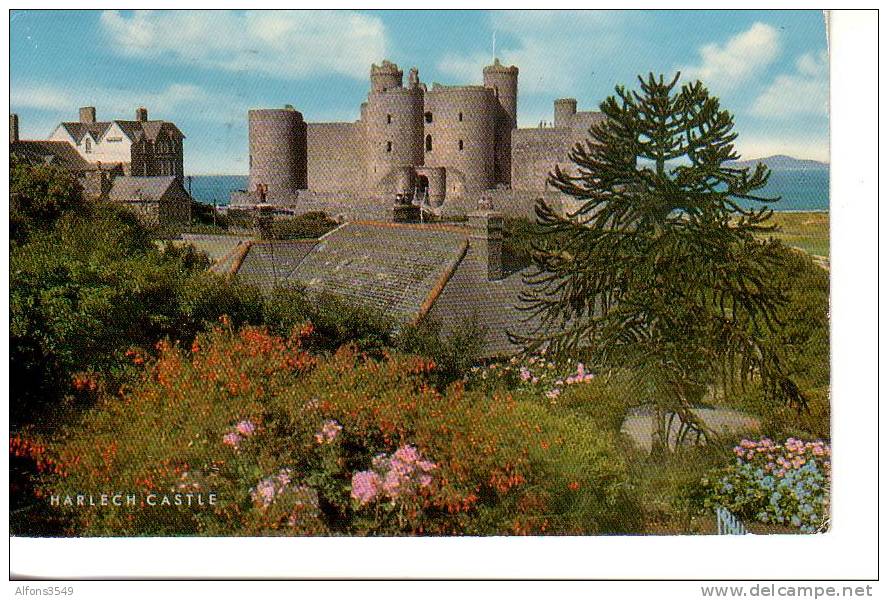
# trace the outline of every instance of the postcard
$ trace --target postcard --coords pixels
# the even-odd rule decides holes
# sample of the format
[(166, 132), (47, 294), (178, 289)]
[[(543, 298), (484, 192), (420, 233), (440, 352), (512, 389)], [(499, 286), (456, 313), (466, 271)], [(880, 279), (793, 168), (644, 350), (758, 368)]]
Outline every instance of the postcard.
[[(660, 536), (825, 536), (831, 529), (830, 176), (828, 21), (823, 11), (245, 11), (15, 10), (10, 13), (10, 397), (10, 536), (23, 542), (105, 539), (248, 538), (261, 546), (283, 536), (320, 544), (341, 539), (609, 538)], [(47, 566), (19, 576), (57, 573)]]

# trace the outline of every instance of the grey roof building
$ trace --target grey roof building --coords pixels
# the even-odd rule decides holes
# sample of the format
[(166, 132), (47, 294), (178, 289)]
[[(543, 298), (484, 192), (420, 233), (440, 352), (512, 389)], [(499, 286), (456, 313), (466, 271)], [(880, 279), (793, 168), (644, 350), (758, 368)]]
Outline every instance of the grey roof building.
[(485, 329), (484, 349), (487, 356), (510, 354), (519, 349), (508, 341), (508, 331), (518, 329), (526, 315), (516, 308), (524, 283), (520, 272), (506, 273), (502, 264), (502, 216), (489, 210), (471, 214), (468, 225), (429, 225), (360, 221), (346, 223), (316, 240), (261, 242), (242, 242), (213, 266), (213, 271), (229, 274), (267, 290), (277, 287), (301, 287), (309, 293), (331, 293), (372, 309), (400, 324), (413, 323), (427, 317), (440, 324), (445, 335), (474, 322)]
[(109, 201), (121, 203), (132, 209), (148, 224), (165, 226), (187, 224), (190, 218), (190, 207), (191, 199), (178, 178), (173, 176), (153, 176), (145, 177), (119, 176), (114, 178), (107, 196)]
[(69, 143), (63, 142), (36, 140), (18, 140), (10, 142), (10, 156), (29, 164), (36, 165), (49, 165), (59, 167), (75, 173), (82, 173), (96, 169), (96, 166), (83, 159), (73, 146)]

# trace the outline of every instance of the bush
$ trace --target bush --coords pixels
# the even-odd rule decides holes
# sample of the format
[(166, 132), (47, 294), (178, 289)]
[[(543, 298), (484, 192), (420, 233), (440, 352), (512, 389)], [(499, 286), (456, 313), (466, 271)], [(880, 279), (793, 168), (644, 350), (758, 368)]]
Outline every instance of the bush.
[(287, 335), (291, 328), (310, 321), (315, 332), (309, 342), (311, 350), (331, 352), (346, 344), (353, 344), (361, 351), (379, 355), (382, 349), (392, 345), (394, 324), (374, 311), (355, 303), (327, 293), (309, 296), (300, 288), (279, 288), (274, 290), (264, 305), (262, 322), (278, 335)]
[(335, 220), (331, 219), (323, 211), (311, 211), (294, 217), (276, 220), (272, 224), (272, 233), (273, 239), (284, 240), (306, 238), (317, 238), (331, 230), (339, 225)]
[(784, 444), (776, 444), (767, 437), (756, 441), (744, 439), (734, 449), (736, 463), (732, 466), (713, 473), (702, 481), (702, 503), (705, 508), (724, 507), (741, 517), (763, 523), (793, 526), (806, 533), (815, 532), (829, 520), (829, 496), (831, 469), (830, 446), (820, 441), (806, 442), (793, 438), (788, 438)]
[(13, 160), (11, 164), (10, 181), (10, 240), (21, 242), (32, 232), (49, 229), (63, 213), (81, 208), (84, 204), (81, 187), (74, 176), (65, 170), (47, 165), (29, 165)]
[[(466, 393), (458, 384), (442, 393), (430, 386), (428, 376), (435, 367), (424, 359), (394, 354), (376, 361), (346, 346), (329, 358), (316, 358), (303, 348), (313, 333), (308, 326), (283, 339), (251, 326), (233, 332), (226, 323), (196, 338), (190, 352), (165, 342), (137, 385), (121, 394), (102, 393), (97, 406), (32, 454), (47, 472), (37, 493), (60, 498), (58, 510), (69, 519), (69, 535), (315, 535), (567, 533), (620, 532), (632, 527), (632, 507), (625, 483), (625, 470), (608, 438), (592, 434), (581, 420), (558, 420), (536, 407), (520, 405), (508, 397)], [(138, 495), (139, 503), (131, 507), (65, 508), (65, 495), (111, 489)], [(183, 503), (187, 494), (203, 493), (204, 507), (175, 506), (175, 493)], [(166, 494), (172, 506), (151, 506), (147, 499), (152, 492), (156, 504)], [(208, 505), (210, 491), (216, 493), (216, 504)]]
[(485, 330), (476, 321), (472, 320), (453, 328), (453, 332), (448, 335), (442, 334), (440, 325), (427, 317), (416, 324), (403, 326), (397, 333), (393, 341), (394, 348), (401, 352), (430, 358), (437, 365), (432, 375), (437, 387), (441, 388), (463, 378), (473, 365), (479, 361), (484, 348)]

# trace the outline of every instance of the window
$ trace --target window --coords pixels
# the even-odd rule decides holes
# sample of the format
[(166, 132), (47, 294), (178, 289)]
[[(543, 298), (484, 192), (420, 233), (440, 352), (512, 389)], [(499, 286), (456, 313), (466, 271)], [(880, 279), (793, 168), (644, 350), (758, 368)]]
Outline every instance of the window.
[(464, 143), (463, 140), (460, 139), (458, 142), (458, 147), (460, 151), (462, 151), (464, 147)]
[(460, 111), (458, 115), (458, 119), (461, 123), (463, 120), (463, 113), (461, 112)]
[(432, 113), (430, 112), (425, 112), (425, 116), (424, 114), (426, 124), (427, 123), (432, 123), (433, 121)]
[(90, 153), (92, 152), (92, 148), (91, 139), (87, 137), (84, 143), (85, 153)]
[(389, 154), (392, 150), (392, 143), (391, 141), (387, 141), (386, 144), (386, 152), (389, 152)]
[(425, 144), (425, 148), (427, 152), (433, 151), (432, 150), (432, 139), (431, 135), (427, 135), (426, 137)]
[(393, 123), (392, 122), (392, 116), (391, 114), (387, 114), (386, 118), (386, 122), (389, 124)]

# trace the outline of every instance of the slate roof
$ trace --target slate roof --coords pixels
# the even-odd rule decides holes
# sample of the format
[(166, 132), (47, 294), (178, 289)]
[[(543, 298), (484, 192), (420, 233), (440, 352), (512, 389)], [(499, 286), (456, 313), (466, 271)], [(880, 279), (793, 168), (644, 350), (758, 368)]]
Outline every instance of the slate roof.
[(115, 121), (89, 123), (73, 122), (65, 122), (61, 124), (78, 144), (87, 133), (92, 133), (93, 137), (98, 139), (105, 134), (112, 124), (116, 123), (131, 141), (137, 141), (143, 136), (150, 141), (154, 142), (166, 124), (167, 130), (181, 139), (185, 138), (181, 131), (172, 123), (161, 120), (142, 121), (113, 120)]
[(273, 242), (251, 242), (249, 249), (243, 259), (237, 272), (239, 278), (246, 282), (269, 291), (275, 287), (287, 287), (296, 282), (295, 271), (302, 261), (317, 244), (317, 239)]
[(131, 202), (135, 201), (158, 202), (171, 187), (177, 184), (176, 178), (172, 176), (150, 176), (146, 177), (120, 176), (114, 179), (109, 194), (109, 200), (119, 202)]
[(61, 167), (75, 172), (79, 172), (96, 169), (96, 167), (84, 159), (69, 142), (59, 141), (38, 141), (18, 141), (10, 144), (10, 155), (31, 164), (46, 164)]
[(342, 225), (318, 239), (274, 242), (248, 242), (237, 247), (214, 265), (213, 271), (231, 274), (263, 288), (298, 286), (311, 293), (331, 293), (373, 309), (401, 324), (413, 322), (428, 315), (440, 324), (444, 333), (451, 333), (474, 321), (486, 330), (485, 355), (513, 354), (517, 349), (509, 343), (507, 331), (516, 327), (524, 316), (517, 308), (519, 294), (524, 285), (520, 273), (514, 273), (501, 280), (488, 281), (486, 263), (474, 252), (467, 228), (458, 226), (394, 224), (378, 222), (351, 222)]

